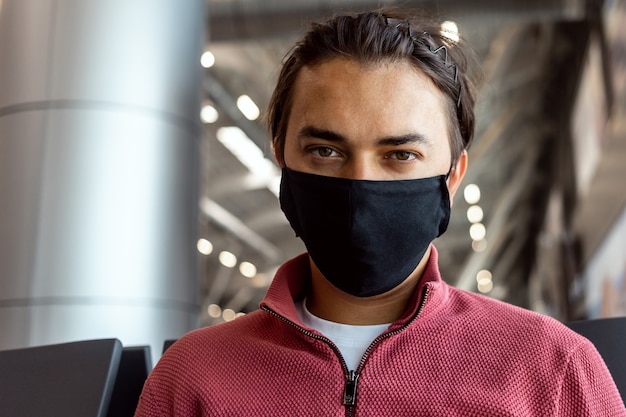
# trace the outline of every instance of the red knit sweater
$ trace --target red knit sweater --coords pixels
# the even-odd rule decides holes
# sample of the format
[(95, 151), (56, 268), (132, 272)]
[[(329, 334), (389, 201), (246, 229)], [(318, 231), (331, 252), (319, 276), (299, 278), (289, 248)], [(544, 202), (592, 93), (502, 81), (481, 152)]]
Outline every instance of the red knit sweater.
[[(551, 318), (449, 286), (441, 280), (437, 266), (437, 254), (434, 249), (419, 288), (406, 314), (390, 326), (386, 335), (374, 343), (358, 370), (357, 384), (347, 382), (349, 373), (333, 345), (314, 330), (302, 328), (293, 301), (301, 296), (310, 272), (306, 256), (301, 256), (285, 264), (278, 272), (259, 310), (230, 322), (193, 331), (182, 338), (165, 353), (147, 380), (135, 417), (194, 416), (423, 416), (516, 416), (609, 417), (626, 416), (626, 410), (607, 368), (591, 343)], [(344, 405), (344, 396), (355, 393), (354, 405)]]

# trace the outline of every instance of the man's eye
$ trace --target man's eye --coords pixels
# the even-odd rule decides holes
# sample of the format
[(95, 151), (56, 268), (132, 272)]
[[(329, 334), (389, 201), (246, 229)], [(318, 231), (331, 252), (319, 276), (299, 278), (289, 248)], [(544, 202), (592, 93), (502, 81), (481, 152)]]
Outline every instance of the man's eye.
[(402, 161), (408, 161), (417, 158), (417, 156), (415, 153), (406, 151), (396, 151), (398, 152), (394, 152), (388, 156), (392, 159), (394, 159)]
[(320, 156), (325, 158), (333, 156), (337, 153), (331, 148), (327, 147), (318, 147), (312, 150)]

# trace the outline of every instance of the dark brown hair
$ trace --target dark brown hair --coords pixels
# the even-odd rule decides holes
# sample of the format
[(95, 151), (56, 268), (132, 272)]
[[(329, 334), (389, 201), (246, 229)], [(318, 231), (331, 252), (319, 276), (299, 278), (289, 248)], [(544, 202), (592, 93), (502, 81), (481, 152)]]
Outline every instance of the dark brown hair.
[(398, 61), (409, 62), (428, 76), (448, 100), (448, 121), (453, 165), (457, 161), (463, 150), (469, 148), (474, 134), (474, 110), (475, 96), (473, 84), (468, 77), (468, 65), (473, 59), (472, 51), (463, 45), (462, 41), (454, 41), (442, 33), (441, 25), (429, 19), (415, 17), (396, 10), (389, 9), (357, 14), (338, 15), (323, 23), (313, 23), (309, 31), (301, 38), (287, 55), (268, 107), (267, 122), (275, 153), (279, 158), (283, 158), (286, 131), (291, 109), (294, 85), (301, 68), (314, 66), (335, 58), (351, 59), (364, 65)]

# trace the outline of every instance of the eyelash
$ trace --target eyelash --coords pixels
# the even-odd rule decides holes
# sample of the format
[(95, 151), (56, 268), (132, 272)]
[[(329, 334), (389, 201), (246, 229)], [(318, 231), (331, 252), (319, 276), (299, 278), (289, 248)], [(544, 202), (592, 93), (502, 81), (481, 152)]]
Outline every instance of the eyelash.
[[(394, 151), (384, 157), (387, 159), (393, 159), (402, 162), (407, 162), (415, 160), (420, 160), (422, 159), (420, 154), (414, 152), (408, 151)], [(400, 154), (405, 154), (409, 156), (409, 158), (407, 159), (401, 159), (397, 157)], [(395, 155), (396, 157), (394, 158), (391, 156)]]
[[(418, 153), (410, 151), (405, 151), (400, 150), (391, 152), (384, 157), (385, 159), (389, 159), (403, 163), (407, 163), (413, 161), (422, 159), (422, 155)], [(336, 157), (340, 153), (331, 147), (327, 146), (316, 146), (308, 149), (307, 151), (317, 157), (322, 158), (329, 158)], [(331, 155), (326, 156), (320, 155), (322, 150), (330, 151)], [(409, 159), (404, 159), (398, 158), (398, 154), (405, 154), (409, 156)]]
[[(316, 157), (325, 158), (330, 158), (336, 156), (339, 154), (336, 150), (331, 147), (327, 146), (317, 146), (307, 149), (307, 152), (314, 154)], [(331, 152), (331, 154), (337, 154), (335, 155), (324, 156), (320, 154), (321, 150), (327, 150)]]

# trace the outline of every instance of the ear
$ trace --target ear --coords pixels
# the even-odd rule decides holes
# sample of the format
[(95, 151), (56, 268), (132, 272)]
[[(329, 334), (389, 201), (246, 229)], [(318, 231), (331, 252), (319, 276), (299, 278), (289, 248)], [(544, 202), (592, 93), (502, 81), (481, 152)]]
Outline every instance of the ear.
[(280, 151), (276, 145), (276, 141), (272, 141), (272, 150), (275, 160), (277, 164), (281, 169), (285, 167), (284, 157), (283, 153), (285, 152), (280, 152)]
[(457, 162), (452, 168), (449, 176), (447, 181), (450, 198), (450, 204), (452, 207), (455, 194), (459, 188), (466, 171), (468, 162), (468, 155), (466, 150), (464, 149)]

